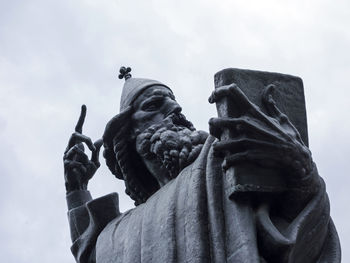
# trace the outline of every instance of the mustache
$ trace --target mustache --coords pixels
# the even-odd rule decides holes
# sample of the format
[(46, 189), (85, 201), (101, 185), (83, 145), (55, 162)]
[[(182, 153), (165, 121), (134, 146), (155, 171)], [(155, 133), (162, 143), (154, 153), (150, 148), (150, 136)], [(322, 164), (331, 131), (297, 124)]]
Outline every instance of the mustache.
[(184, 115), (181, 113), (172, 113), (168, 115), (164, 120), (166, 122), (169, 120), (171, 120), (171, 124), (172, 123), (177, 126), (188, 128), (189, 130), (194, 131), (195, 129), (192, 123), (186, 119), (185, 115)]

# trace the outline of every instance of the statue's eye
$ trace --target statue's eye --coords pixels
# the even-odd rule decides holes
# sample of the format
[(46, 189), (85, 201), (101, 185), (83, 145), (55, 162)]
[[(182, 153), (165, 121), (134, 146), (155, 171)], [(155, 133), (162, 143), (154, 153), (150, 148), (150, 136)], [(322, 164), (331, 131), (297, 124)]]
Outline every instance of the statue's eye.
[(143, 105), (142, 108), (143, 111), (154, 111), (160, 108), (163, 100), (162, 98), (156, 98), (154, 99), (153, 99)]

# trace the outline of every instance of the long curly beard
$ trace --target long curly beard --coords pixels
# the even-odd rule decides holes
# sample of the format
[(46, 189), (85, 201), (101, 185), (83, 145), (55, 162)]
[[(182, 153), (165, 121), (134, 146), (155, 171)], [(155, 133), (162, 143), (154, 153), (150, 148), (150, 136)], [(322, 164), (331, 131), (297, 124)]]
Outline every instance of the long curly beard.
[(202, 131), (196, 131), (191, 122), (187, 121), (184, 115), (180, 113), (173, 113), (166, 118), (160, 123), (151, 126), (138, 135), (136, 139), (136, 148), (138, 153), (144, 158), (151, 160), (158, 160), (162, 169), (164, 168), (168, 171), (171, 178), (175, 178), (180, 172), (184, 168), (193, 162), (198, 156), (209, 133)]

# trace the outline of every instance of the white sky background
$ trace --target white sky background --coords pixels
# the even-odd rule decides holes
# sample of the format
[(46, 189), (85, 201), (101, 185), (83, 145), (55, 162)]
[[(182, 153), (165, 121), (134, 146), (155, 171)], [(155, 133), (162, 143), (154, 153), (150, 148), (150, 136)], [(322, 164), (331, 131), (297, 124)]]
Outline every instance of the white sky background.
[[(0, 169), (0, 241), (1, 261), (7, 263), (20, 263), (75, 262), (69, 250), (70, 241), (66, 210), (62, 158), (64, 149), (78, 118), (81, 104), (86, 103), (88, 111), (83, 133), (95, 139), (100, 137), (108, 120), (118, 112), (122, 82), (117, 77), (119, 67), (123, 65), (133, 67), (133, 76), (157, 79), (172, 87), (187, 117), (200, 129), (208, 130), (208, 119), (216, 114), (215, 106), (208, 104), (207, 99), (213, 89), (213, 74), (228, 66), (286, 73), (302, 77), (304, 81), (308, 117), (310, 146), (320, 173), (326, 181), (331, 203), (331, 212), (341, 239), (343, 251), (343, 262), (350, 262), (350, 232), (349, 191), (350, 179), (348, 174), (350, 149), (349, 91), (350, 59), (350, 2), (346, 0), (289, 1), (281, 0), (208, 1), (192, 0), (162, 1), (120, 0), (110, 1), (34, 0), (28, 1), (0, 0)], [(102, 166), (89, 185), (94, 198), (115, 191), (120, 192), (121, 208), (124, 212), (134, 204), (125, 196), (123, 182), (116, 180), (107, 169), (101, 156)]]

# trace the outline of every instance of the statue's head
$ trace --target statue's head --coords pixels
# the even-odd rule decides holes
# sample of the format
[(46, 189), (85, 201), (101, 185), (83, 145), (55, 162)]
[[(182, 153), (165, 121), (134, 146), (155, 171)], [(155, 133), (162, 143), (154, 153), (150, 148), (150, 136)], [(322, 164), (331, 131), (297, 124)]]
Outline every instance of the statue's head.
[(158, 81), (147, 79), (131, 78), (130, 69), (121, 68), (121, 77), (126, 79), (123, 89), (120, 106), (120, 113), (113, 118), (107, 125), (103, 136), (104, 144), (104, 155), (108, 167), (116, 177), (125, 181), (126, 193), (134, 200), (136, 205), (143, 203), (156, 191), (169, 181), (177, 176), (182, 169), (194, 161), (198, 155), (207, 136), (205, 132), (195, 130), (191, 122), (187, 121), (185, 117), (181, 112), (181, 107), (176, 101), (173, 93), (169, 87)]

